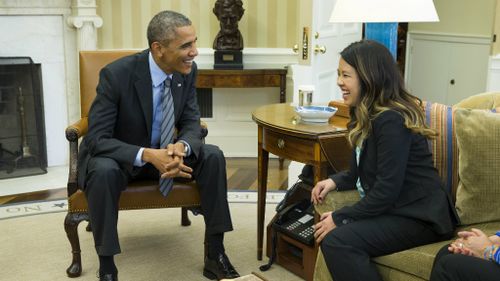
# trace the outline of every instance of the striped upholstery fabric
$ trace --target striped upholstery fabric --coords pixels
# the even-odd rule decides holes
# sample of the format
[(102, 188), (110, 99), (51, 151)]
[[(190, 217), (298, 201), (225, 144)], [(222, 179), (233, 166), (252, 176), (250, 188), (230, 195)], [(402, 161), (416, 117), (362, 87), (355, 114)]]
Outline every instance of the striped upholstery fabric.
[(434, 166), (436, 167), (447, 191), (449, 191), (454, 201), (458, 184), (458, 151), (453, 121), (454, 111), (451, 106), (449, 106), (437, 103), (425, 102), (424, 100), (423, 104), (426, 116), (427, 125), (439, 134), (436, 138), (429, 141), (430, 149), (433, 155)]

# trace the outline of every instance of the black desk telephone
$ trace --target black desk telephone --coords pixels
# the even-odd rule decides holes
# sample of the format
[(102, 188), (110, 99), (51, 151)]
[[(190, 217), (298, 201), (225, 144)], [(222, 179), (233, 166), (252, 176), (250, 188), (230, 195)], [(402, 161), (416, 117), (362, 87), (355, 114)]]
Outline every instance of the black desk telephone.
[(314, 245), (314, 219), (313, 206), (308, 198), (303, 200), (293, 203), (277, 213), (280, 214), (274, 224), (276, 231), (281, 232), (292, 238), (310, 246)]
[[(305, 165), (299, 178), (301, 180), (294, 184), (286, 193), (283, 199), (276, 208), (277, 215), (272, 223), (271, 234), (271, 254), (268, 263), (259, 267), (261, 271), (267, 271), (274, 262), (277, 255), (277, 232), (283, 233), (293, 239), (310, 246), (314, 246), (314, 211), (312, 203), (310, 201), (310, 189), (305, 190), (304, 185), (310, 187), (314, 186), (313, 181), (313, 169), (311, 165)], [(306, 192), (307, 196), (299, 195)], [(297, 201), (297, 197), (303, 197)]]

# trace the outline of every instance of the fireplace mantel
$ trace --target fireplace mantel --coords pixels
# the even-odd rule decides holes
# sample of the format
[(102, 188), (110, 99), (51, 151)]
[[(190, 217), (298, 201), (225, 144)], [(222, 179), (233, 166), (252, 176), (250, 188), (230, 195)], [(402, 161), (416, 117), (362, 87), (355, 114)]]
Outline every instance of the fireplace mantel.
[(45, 116), (47, 142), (48, 166), (57, 166), (67, 164), (68, 154), (68, 148), (64, 135), (64, 129), (71, 122), (78, 120), (80, 115), (78, 77), (78, 50), (96, 50), (97, 42), (96, 28), (102, 27), (102, 19), (96, 15), (96, 0), (0, 0), (0, 51), (0, 56), (26, 56), (41, 64), (42, 68), (43, 89), (45, 104), (44, 108)]

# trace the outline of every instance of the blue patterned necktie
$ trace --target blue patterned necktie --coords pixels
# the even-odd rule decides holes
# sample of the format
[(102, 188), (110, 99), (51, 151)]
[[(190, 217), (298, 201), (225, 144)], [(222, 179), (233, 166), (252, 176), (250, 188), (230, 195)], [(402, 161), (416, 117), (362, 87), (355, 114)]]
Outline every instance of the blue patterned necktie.
[[(171, 81), (168, 77), (164, 82), (165, 89), (163, 94), (161, 103), (162, 115), (160, 131), (160, 148), (166, 148), (168, 144), (173, 143), (174, 127), (175, 122), (173, 100), (171, 92)], [(160, 192), (166, 197), (173, 187), (173, 178), (160, 178), (159, 184), (160, 186)]]

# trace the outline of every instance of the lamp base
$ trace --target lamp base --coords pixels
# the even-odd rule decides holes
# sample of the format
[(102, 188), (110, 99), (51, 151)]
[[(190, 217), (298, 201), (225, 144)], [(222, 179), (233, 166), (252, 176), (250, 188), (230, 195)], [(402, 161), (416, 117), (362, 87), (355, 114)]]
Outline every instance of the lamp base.
[(216, 50), (214, 54), (214, 69), (243, 69), (242, 55), (242, 51), (238, 50)]

